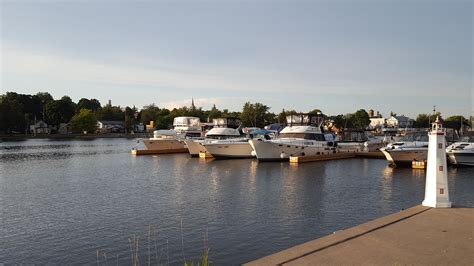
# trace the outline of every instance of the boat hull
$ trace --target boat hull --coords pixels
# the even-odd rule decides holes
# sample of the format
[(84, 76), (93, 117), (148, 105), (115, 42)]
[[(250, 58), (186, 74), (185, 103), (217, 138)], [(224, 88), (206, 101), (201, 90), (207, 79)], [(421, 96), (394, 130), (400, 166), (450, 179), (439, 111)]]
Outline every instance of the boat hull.
[(411, 166), (413, 160), (420, 161), (427, 161), (428, 149), (426, 148), (403, 149), (392, 149), (392, 150), (384, 148), (380, 150), (385, 156), (390, 166)]
[(255, 152), (256, 156), (259, 161), (289, 161), (289, 156), (309, 156), (325, 154), (336, 153), (335, 149), (326, 145), (322, 143), (317, 143), (310, 141), (298, 140), (287, 142), (282, 141), (278, 142), (252, 139), (249, 142)]
[(167, 153), (184, 153), (188, 152), (188, 150), (185, 145), (181, 141), (173, 139), (161, 139), (157, 140), (153, 139), (144, 139), (143, 143), (147, 149), (147, 150), (154, 151), (163, 151)]
[(247, 142), (241, 142), (237, 143), (216, 143), (204, 144), (204, 146), (209, 153), (216, 159), (245, 158), (253, 158), (256, 156), (252, 155), (253, 149), (251, 145)]
[(469, 152), (449, 151), (451, 152), (447, 152), (449, 162), (454, 165), (465, 166), (474, 166), (474, 153), (473, 151)]

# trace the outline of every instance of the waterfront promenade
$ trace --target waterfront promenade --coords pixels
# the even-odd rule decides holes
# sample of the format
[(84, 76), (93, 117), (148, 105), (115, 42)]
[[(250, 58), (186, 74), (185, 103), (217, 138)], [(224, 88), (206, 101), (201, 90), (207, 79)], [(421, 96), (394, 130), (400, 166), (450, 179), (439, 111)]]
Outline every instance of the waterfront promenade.
[(432, 208), (419, 205), (394, 214), (390, 215), (320, 238), (259, 259), (245, 264), (250, 266), (261, 265), (319, 265), (323, 264), (340, 265), (364, 264), (379, 265), (474, 265), (474, 208)]

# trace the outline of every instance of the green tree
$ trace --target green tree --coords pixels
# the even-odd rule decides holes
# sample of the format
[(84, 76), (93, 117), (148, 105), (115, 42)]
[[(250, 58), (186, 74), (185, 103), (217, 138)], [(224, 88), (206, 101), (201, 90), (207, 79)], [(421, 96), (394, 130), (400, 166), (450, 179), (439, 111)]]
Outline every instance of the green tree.
[(144, 106), (140, 112), (140, 121), (144, 124), (149, 124), (150, 121), (156, 121), (157, 118), (160, 111), (160, 107), (159, 109), (155, 104), (149, 104), (151, 105)]
[(54, 100), (48, 103), (45, 108), (47, 120), (48, 124), (57, 125), (61, 123), (68, 123), (75, 113), (75, 104), (68, 96), (64, 96), (59, 100)]
[(465, 116), (459, 115), (453, 115), (455, 116), (451, 116), (445, 119), (445, 121), (453, 121), (458, 122), (463, 121), (461, 122), (469, 123), (469, 120), (464, 117)]
[(340, 114), (335, 116), (330, 117), (334, 122), (334, 126), (340, 129), (348, 128), (352, 127), (352, 122), (350, 121), (348, 116), (351, 116), (349, 115), (344, 115)]
[(209, 120), (212, 121), (212, 119), (221, 117), (222, 116), (222, 112), (218, 109), (217, 110), (215, 103), (209, 112), (208, 115)]
[(81, 109), (78, 114), (74, 115), (71, 119), (70, 124), (71, 122), (71, 127), (74, 132), (95, 132), (97, 125), (97, 119), (95, 115), (92, 110), (86, 109)]
[(112, 106), (108, 104), (102, 108), (98, 111), (97, 112), (97, 118), (98, 120), (111, 121), (123, 121), (125, 120), (124, 111), (119, 107), (121, 106)]
[(264, 128), (265, 124), (270, 123), (274, 121), (274, 114), (269, 115), (268, 113), (269, 107), (261, 103), (257, 103), (251, 104), (250, 102), (246, 102), (243, 107), (243, 109), (240, 115), (240, 118), (242, 122), (243, 126), (252, 127), (259, 127)]
[(39, 100), (41, 104), (41, 116), (36, 118), (46, 121), (46, 106), (48, 103), (53, 101), (55, 99), (49, 93), (45, 92), (39, 92), (33, 97), (37, 97)]
[(93, 111), (97, 111), (101, 108), (101, 104), (100, 103), (97, 99), (93, 99), (81, 98), (77, 104), (76, 109), (77, 114), (81, 109), (88, 109)]
[(358, 129), (366, 129), (370, 123), (370, 119), (368, 113), (363, 109), (359, 109), (361, 110), (356, 111), (351, 117), (353, 127), (357, 128)]
[(414, 125), (414, 127), (421, 128), (428, 128), (430, 126), (429, 123), (431, 121), (432, 121), (431, 115), (427, 114), (419, 114), (416, 119)]
[(0, 132), (8, 133), (9, 134), (15, 132), (19, 132), (23, 133), (26, 128), (26, 122), (25, 117), (23, 113), (22, 107), (19, 102), (14, 95), (9, 95), (8, 93), (5, 95), (0, 95)]
[(125, 127), (127, 131), (128, 132), (132, 131), (134, 126), (137, 122), (137, 118), (136, 120), (135, 114), (137, 113), (137, 110), (135, 106), (132, 107), (134, 108), (131, 108), (127, 106), (125, 109)]

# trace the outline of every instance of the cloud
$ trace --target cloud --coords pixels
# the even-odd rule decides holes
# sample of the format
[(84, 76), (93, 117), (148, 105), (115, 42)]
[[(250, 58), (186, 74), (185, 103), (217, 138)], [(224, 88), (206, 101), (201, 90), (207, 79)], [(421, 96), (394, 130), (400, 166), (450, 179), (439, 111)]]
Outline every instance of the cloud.
[(246, 92), (266, 92), (271, 93), (292, 91), (310, 93), (328, 93), (326, 92), (345, 94), (354, 90), (354, 86), (346, 85), (340, 81), (330, 84), (317, 85), (300, 78), (296, 79), (270, 70), (250, 70), (229, 66), (225, 69), (217, 66), (204, 69), (198, 66), (184, 66), (180, 69), (166, 67), (162, 68), (155, 65), (142, 65), (101, 63), (96, 61), (79, 58), (61, 56), (49, 53), (40, 53), (10, 45), (2, 46), (2, 76), (11, 74), (28, 78), (39, 77), (56, 81), (60, 80), (73, 83), (81, 82), (122, 86), (148, 86), (171, 89), (208, 90)]

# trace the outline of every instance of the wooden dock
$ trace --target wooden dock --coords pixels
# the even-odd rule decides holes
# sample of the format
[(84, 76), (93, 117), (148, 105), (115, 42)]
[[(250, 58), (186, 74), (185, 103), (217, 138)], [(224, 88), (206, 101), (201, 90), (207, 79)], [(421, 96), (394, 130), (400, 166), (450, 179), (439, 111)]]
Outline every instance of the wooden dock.
[(381, 151), (372, 151), (370, 152), (360, 152), (356, 153), (356, 157), (364, 158), (381, 159), (386, 159), (386, 158)]
[(318, 161), (339, 160), (337, 159), (361, 158), (385, 158), (385, 157), (380, 151), (376, 151), (374, 152), (341, 152), (325, 154), (318, 155), (312, 156), (290, 156), (289, 160), (291, 164), (292, 163), (314, 162)]
[(345, 230), (335, 232), (330, 235), (296, 246), (245, 264), (250, 266), (263, 265), (474, 265), (474, 208), (432, 208), (419, 205)]
[(328, 153), (330, 154), (326, 154), (311, 156), (290, 156), (289, 160), (291, 164), (292, 163), (301, 163), (308, 162), (323, 161), (341, 159), (355, 158), (356, 157), (355, 153)]
[(132, 149), (131, 152), (132, 155), (149, 155), (164, 154), (183, 153), (187, 153), (189, 149), (185, 148), (181, 148), (183, 149), (175, 149), (157, 150), (142, 150)]

